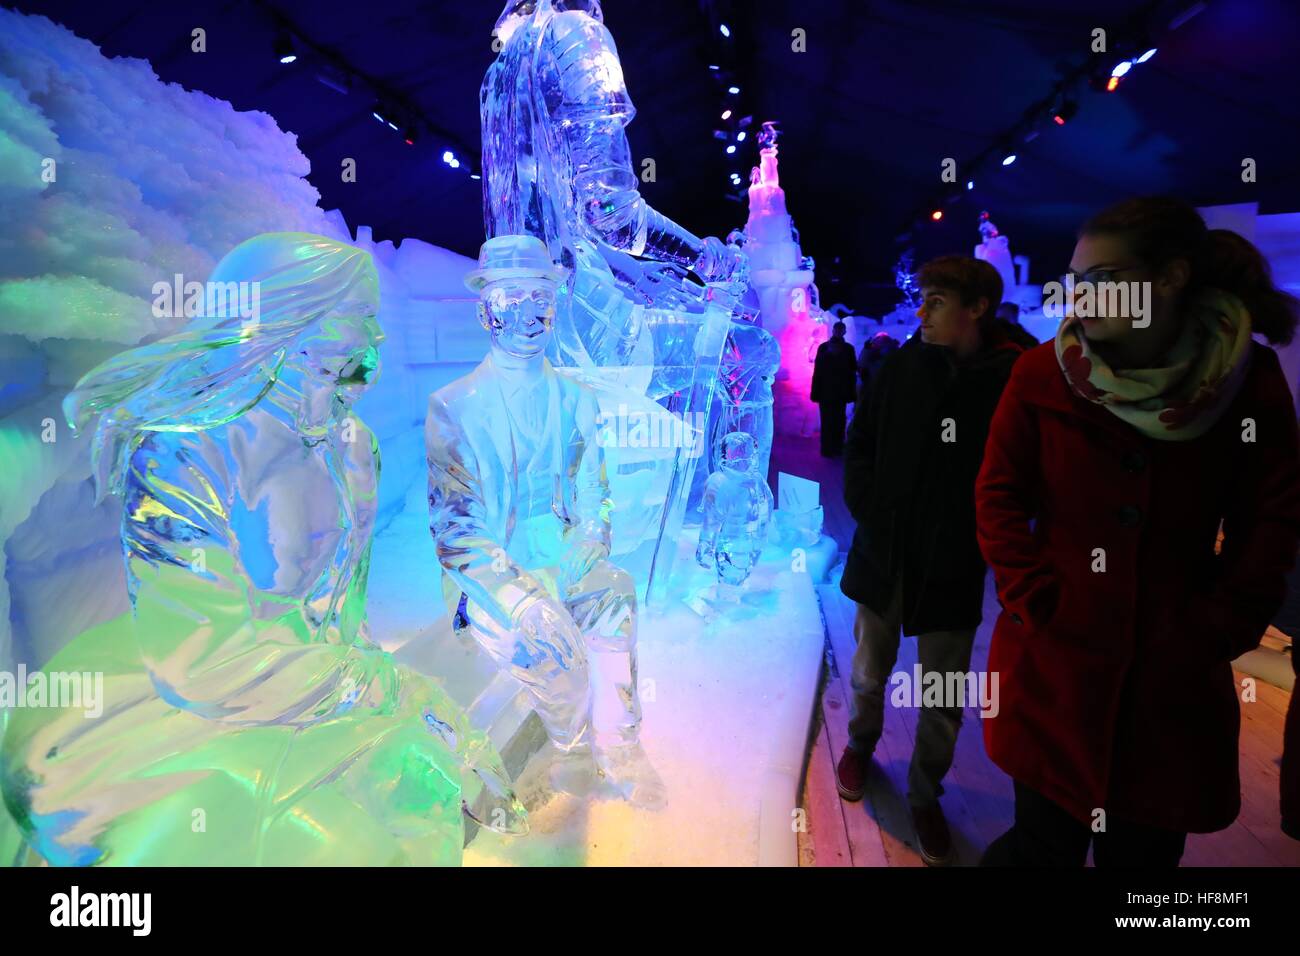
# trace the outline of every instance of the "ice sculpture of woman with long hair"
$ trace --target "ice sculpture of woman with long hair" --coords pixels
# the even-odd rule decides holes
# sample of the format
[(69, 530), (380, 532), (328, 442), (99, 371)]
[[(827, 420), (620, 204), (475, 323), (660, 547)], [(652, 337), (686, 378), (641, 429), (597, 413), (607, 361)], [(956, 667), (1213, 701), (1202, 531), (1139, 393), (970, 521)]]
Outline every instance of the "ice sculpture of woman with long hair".
[(210, 314), (174, 335), (120, 354), (88, 373), (64, 403), (73, 427), (95, 426), (92, 461), (98, 492), (123, 497), (122, 539), (133, 612), (133, 642), (87, 631), (45, 668), (105, 673), (103, 716), (91, 720), (78, 710), (20, 711), (5, 736), (2, 779), (5, 800), (34, 850), (53, 864), (459, 863), (464, 840), (463, 811), (496, 830), (519, 831), (525, 825), (498, 754), (436, 683), (399, 665), (368, 640), (364, 604), (379, 471), (378, 444), (349, 408), (378, 370), (378, 276), (368, 253), (320, 236), (276, 232), (244, 241), (218, 264), (207, 289), (254, 290), (255, 314)]

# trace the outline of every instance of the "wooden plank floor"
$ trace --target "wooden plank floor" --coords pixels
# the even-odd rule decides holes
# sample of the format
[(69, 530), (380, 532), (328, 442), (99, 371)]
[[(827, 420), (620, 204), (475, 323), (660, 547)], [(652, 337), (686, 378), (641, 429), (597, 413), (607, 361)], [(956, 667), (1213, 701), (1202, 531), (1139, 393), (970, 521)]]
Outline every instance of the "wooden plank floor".
[[(800, 865), (833, 866), (921, 866), (906, 801), (906, 776), (915, 733), (917, 710), (886, 706), (884, 733), (876, 751), (866, 798), (858, 804), (841, 800), (835, 788), (834, 766), (847, 741), (850, 696), (849, 669), (854, 646), (852, 631), (854, 605), (838, 591), (838, 568), (818, 590), (827, 630), (827, 658), (817, 722), (813, 734), (803, 801), (808, 829), (800, 835)], [(1242, 704), (1240, 755), (1243, 808), (1232, 827), (1214, 834), (1189, 836), (1184, 866), (1300, 866), (1300, 842), (1283, 835), (1279, 828), (1278, 791), (1283, 722), (1290, 694), (1256, 681), (1256, 701)], [(941, 801), (953, 832), (956, 865), (974, 865), (987, 844), (1012, 824), (1013, 805), (1011, 780), (985, 755), (978, 711), (968, 707), (958, 739), (956, 759), (947, 779)], [(776, 472), (782, 470), (821, 482), (827, 534), (835, 539), (843, 555), (851, 541), (854, 525), (842, 502), (842, 460), (821, 458), (816, 439), (779, 437), (773, 450), (771, 483), (776, 487)], [(998, 609), (990, 578), (985, 595), (985, 621), (977, 633), (971, 665), (976, 672), (986, 667), (990, 636)], [(896, 668), (909, 671), (917, 660), (915, 639), (902, 639)]]

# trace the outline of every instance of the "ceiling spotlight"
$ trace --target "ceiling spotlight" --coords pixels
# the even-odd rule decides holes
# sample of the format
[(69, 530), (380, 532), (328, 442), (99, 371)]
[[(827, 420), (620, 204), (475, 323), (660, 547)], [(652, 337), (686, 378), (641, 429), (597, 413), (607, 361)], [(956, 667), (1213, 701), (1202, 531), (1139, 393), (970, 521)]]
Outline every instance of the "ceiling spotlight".
[(290, 64), (296, 61), (297, 57), (294, 47), (292, 36), (289, 33), (281, 31), (277, 36), (274, 48), (276, 57), (281, 64)]
[(729, 119), (732, 115), (732, 110), (727, 108), (721, 115), (721, 119), (725, 121)]
[(715, 64), (710, 64), (708, 68), (712, 71), (719, 71), (720, 67)]
[(731, 36), (731, 32), (728, 26), (724, 23), (719, 25), (720, 32), (724, 37), (728, 38)]
[(746, 133), (743, 129), (736, 134), (737, 142), (743, 142), (746, 137)]
[(1120, 77), (1113, 76), (1108, 79), (1106, 86), (1106, 92), (1114, 92), (1118, 87), (1120, 83)]
[(736, 86), (732, 86), (728, 88), (728, 92), (733, 95), (736, 95), (740, 93), (740, 88)]
[(383, 117), (376, 111), (372, 111), (372, 115), (378, 122), (384, 123), (385, 121)]
[(459, 160), (453, 157), (450, 161), (448, 165), (454, 169), (459, 168), (461, 164)]
[(442, 161), (446, 164), (450, 165), (455, 158), (453, 152), (450, 150), (445, 150), (442, 156)]
[(943, 211), (940, 209), (936, 209), (930, 214), (930, 218), (934, 221), (938, 221), (942, 220), (943, 216)]
[(966, 190), (973, 190), (975, 184), (973, 180), (968, 180), (966, 184)]
[(390, 121), (385, 121), (386, 123), (392, 130), (397, 131), (399, 130), (398, 126), (394, 123)]
[(1078, 103), (1072, 100), (1062, 100), (1058, 106), (1053, 112), (1052, 118), (1054, 123), (1059, 126), (1065, 125), (1078, 112)]
[(1150, 48), (1136, 59), (1136, 63), (1141, 64), (1146, 62), (1152, 58), (1157, 52), (1157, 48)]
[(727, 154), (734, 154), (736, 151), (736, 146), (733, 144), (727, 146), (726, 151)]
[(1131, 70), (1133, 63), (1131, 60), (1125, 60), (1117, 64), (1111, 72), (1111, 76), (1115, 78), (1120, 78), (1124, 76)]
[(1017, 158), (1016, 154), (1012, 153), (1004, 157), (1000, 164), (1003, 166), (1010, 166), (1015, 162)]
[(470, 176), (471, 179), (477, 180), (481, 180), (481, 175), (473, 172)]

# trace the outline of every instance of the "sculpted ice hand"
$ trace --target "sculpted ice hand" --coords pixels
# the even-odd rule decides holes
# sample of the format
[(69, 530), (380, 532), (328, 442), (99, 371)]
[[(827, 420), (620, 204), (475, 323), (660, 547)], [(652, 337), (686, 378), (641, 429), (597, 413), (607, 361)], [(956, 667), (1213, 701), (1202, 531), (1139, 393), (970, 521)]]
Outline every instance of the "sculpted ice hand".
[[(398, 665), (367, 638), (365, 596), (379, 469), (377, 442), (350, 409), (379, 369), (378, 278), (368, 253), (319, 236), (269, 233), (239, 245), (218, 264), (211, 281), (258, 283), (262, 309), (254, 317), (205, 316), (179, 334), (123, 353), (90, 372), (66, 401), (69, 421), (81, 428), (96, 420), (92, 457), (100, 492), (123, 497), (122, 540), (133, 611), (123, 644), (108, 626), (78, 637), (50, 666), (87, 657), (110, 673), (107, 716), (90, 727), (62, 712), (11, 725), (4, 748), (5, 794), (37, 851), (52, 863), (366, 864), (459, 862), (464, 840), (463, 811), (489, 826), (517, 832), (525, 819), (497, 753), (435, 681)], [(211, 809), (213, 834), (191, 827), (195, 807)]]
[(755, 470), (759, 448), (752, 435), (734, 432), (723, 439), (720, 469), (709, 476), (702, 504), (704, 516), (696, 558), (701, 565), (715, 570), (721, 584), (736, 586), (745, 582), (759, 558), (766, 540), (773, 504), (772, 496), (766, 482)]
[(480, 295), (479, 318), (491, 337), (490, 353), (474, 371), (431, 395), (426, 429), (431, 531), (436, 542), (448, 608), (464, 607), (472, 636), (497, 663), (524, 684), (555, 748), (572, 757), (590, 753), (596, 770), (632, 802), (654, 806), (664, 801), (663, 787), (637, 742), (641, 714), (636, 689), (636, 599), (632, 578), (608, 561), (611, 504), (593, 392), (578, 381), (556, 373), (544, 355), (556, 315), (556, 289), (566, 272), (552, 263), (542, 242), (530, 236), (499, 236), (484, 243), (477, 268), (466, 284)]

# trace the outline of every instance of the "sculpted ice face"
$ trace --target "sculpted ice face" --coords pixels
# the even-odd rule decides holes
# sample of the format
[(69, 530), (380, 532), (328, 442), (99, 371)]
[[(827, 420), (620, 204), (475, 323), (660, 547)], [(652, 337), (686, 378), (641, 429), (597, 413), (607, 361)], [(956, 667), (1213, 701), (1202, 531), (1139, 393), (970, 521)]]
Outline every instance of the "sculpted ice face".
[(522, 278), (489, 282), (482, 290), (479, 306), (480, 321), (490, 333), (494, 347), (513, 357), (527, 359), (542, 354), (550, 340), (557, 309), (557, 299), (554, 281), (542, 278)]
[(339, 309), (321, 321), (319, 325), (301, 337), (291, 355), (286, 358), (269, 399), (274, 403), (291, 411), (296, 427), (305, 438), (319, 438), (332, 426), (344, 418), (352, 406), (376, 380), (380, 366), (379, 349), (384, 337), (380, 327), (372, 315), (359, 315), (351, 309)]

